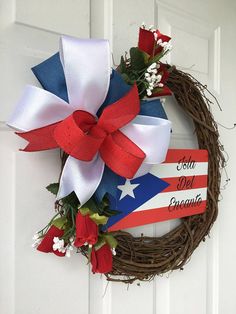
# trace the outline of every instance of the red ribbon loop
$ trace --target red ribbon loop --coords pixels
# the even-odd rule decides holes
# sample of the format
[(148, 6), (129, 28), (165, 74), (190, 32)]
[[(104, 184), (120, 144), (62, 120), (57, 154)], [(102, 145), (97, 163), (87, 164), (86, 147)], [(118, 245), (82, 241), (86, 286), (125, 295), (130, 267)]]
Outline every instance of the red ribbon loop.
[(137, 171), (141, 165), (146, 156), (144, 152), (125, 135), (121, 131), (117, 131), (111, 135), (107, 136), (101, 146), (100, 150), (99, 150), (101, 157), (104, 161), (108, 167), (121, 176), (131, 179)]
[(123, 98), (105, 108), (101, 116), (98, 120), (91, 114), (82, 110), (78, 110), (62, 121), (42, 128), (23, 133), (17, 134), (30, 142), (24, 151), (36, 151), (59, 147), (63, 149), (68, 154), (77, 159), (85, 161), (89, 161), (93, 159), (97, 152), (99, 152), (103, 160), (115, 173), (128, 178), (132, 178), (139, 168), (145, 157), (145, 153), (134, 143), (122, 133), (119, 129), (134, 119), (139, 112), (140, 106), (138, 92), (136, 84)]
[(64, 120), (57, 125), (54, 132), (54, 137), (59, 147), (63, 149), (66, 153), (77, 159), (85, 161), (89, 161), (93, 159), (98, 150), (106, 135), (106, 132), (97, 132), (93, 136), (90, 131), (96, 125), (96, 121), (94, 116), (87, 112), (83, 111), (75, 111), (74, 113)]

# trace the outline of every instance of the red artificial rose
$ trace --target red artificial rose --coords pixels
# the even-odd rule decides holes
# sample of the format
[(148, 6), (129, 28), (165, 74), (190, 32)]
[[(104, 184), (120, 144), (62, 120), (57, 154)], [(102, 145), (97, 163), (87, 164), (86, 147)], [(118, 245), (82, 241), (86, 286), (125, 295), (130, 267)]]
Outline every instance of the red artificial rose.
[(172, 91), (165, 85), (169, 76), (169, 71), (168, 73), (167, 68), (165, 64), (161, 63), (158, 64), (160, 64), (160, 68), (158, 70), (158, 74), (161, 74), (162, 76), (160, 83), (161, 83), (164, 85), (161, 89), (161, 91), (156, 92), (158, 93), (153, 93), (151, 96), (151, 97), (164, 96), (172, 95)]
[[(169, 42), (171, 38), (168, 36), (161, 33), (157, 30), (153, 32), (149, 30), (141, 28), (140, 27), (139, 34), (138, 48), (148, 54), (152, 57), (160, 53), (163, 49), (162, 45), (157, 45), (157, 41), (161, 39), (161, 42)], [(165, 96), (172, 95), (172, 93), (170, 89), (165, 85), (169, 75), (169, 72), (168, 72), (165, 64), (159, 63), (160, 67), (158, 70), (158, 74), (162, 75), (161, 81), (158, 83), (162, 83), (163, 85), (157, 93), (153, 93), (150, 97)], [(156, 35), (156, 40), (155, 38)]]
[(53, 243), (54, 236), (59, 238), (63, 236), (64, 232), (64, 231), (60, 229), (53, 225), (52, 225), (37, 248), (37, 250), (42, 251), (40, 252), (50, 253), (52, 252), (58, 256), (65, 256), (65, 253), (59, 252), (58, 250), (54, 251), (53, 248), (54, 241)]
[(109, 245), (105, 244), (100, 248), (98, 250), (92, 249), (91, 256), (92, 272), (95, 273), (107, 273), (111, 271), (112, 269), (112, 262), (113, 258), (112, 257), (112, 253), (111, 249)]
[(76, 237), (74, 245), (77, 247), (79, 247), (83, 246), (86, 242), (89, 244), (93, 245), (97, 242), (98, 238), (98, 227), (96, 223), (90, 218), (89, 214), (85, 215), (82, 215), (79, 211), (76, 217)]
[(169, 42), (171, 38), (168, 36), (160, 33), (158, 29), (154, 32), (141, 28), (140, 27), (139, 33), (138, 48), (151, 56), (155, 56), (157, 54), (162, 51), (163, 47), (159, 46), (156, 48), (155, 49), (156, 43), (154, 33), (156, 33), (157, 39), (157, 40), (161, 40), (163, 42)]

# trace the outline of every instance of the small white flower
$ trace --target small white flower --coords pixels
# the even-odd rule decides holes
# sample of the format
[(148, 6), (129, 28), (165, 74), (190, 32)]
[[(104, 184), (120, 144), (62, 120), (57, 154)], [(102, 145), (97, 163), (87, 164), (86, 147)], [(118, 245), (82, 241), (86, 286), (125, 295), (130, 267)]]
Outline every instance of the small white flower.
[(58, 243), (60, 241), (59, 238), (60, 237), (54, 237), (53, 240), (54, 243)]
[(116, 254), (116, 252), (115, 248), (112, 248), (112, 253), (115, 257)]
[(167, 50), (169, 51), (172, 50), (172, 45), (168, 43), (169, 44), (164, 47), (164, 51), (168, 51)]
[(154, 81), (152, 81), (151, 83), (150, 81), (149, 88), (151, 87), (154, 87)]
[(152, 63), (149, 67), (149, 69), (155, 69), (157, 65), (157, 63), (156, 62)]
[(32, 238), (33, 242), (32, 244), (32, 247), (35, 248), (41, 243), (42, 239), (40, 237), (39, 233), (37, 233), (35, 234), (34, 235)]
[(160, 100), (163, 105), (165, 104), (166, 100), (166, 98), (161, 98)]
[(159, 83), (158, 86), (159, 87), (163, 87), (165, 85), (163, 83)]
[(156, 76), (156, 81), (159, 82), (161, 81), (162, 76), (160, 74)]
[(89, 244), (89, 248), (92, 248), (92, 244)]
[(147, 96), (151, 96), (152, 94), (152, 92), (149, 88), (145, 91), (147, 92)]
[(39, 239), (34, 240), (33, 244), (32, 242), (32, 247), (35, 248), (41, 243), (41, 239), (37, 238)]
[(66, 257), (70, 258), (71, 256), (71, 251), (70, 250), (66, 250)]
[(157, 80), (157, 76), (154, 74), (152, 74), (151, 78), (153, 83), (154, 82)]
[(161, 44), (159, 45), (162, 46), (164, 51), (164, 52), (168, 51), (172, 49), (172, 45), (168, 42), (164, 42)]
[(152, 63), (147, 69), (147, 72), (145, 73), (153, 74), (151, 73), (156, 73), (157, 63), (156, 62)]
[(73, 250), (74, 249), (72, 245), (68, 244), (65, 249), (66, 255), (66, 257), (70, 258), (71, 254), (71, 253)]
[(37, 233), (35, 234), (34, 235), (32, 238), (34, 241), (38, 239), (39, 238), (39, 234)]
[(58, 250), (60, 252), (65, 253), (65, 249), (64, 244), (65, 246), (64, 239), (59, 239), (58, 237), (54, 237), (53, 240), (54, 244), (53, 245), (53, 249), (54, 251)]
[(69, 243), (72, 247), (74, 245), (75, 239), (76, 238), (72, 237), (69, 239)]
[(169, 43), (167, 42), (162, 42), (161, 41), (160, 46), (164, 47)]
[(150, 77), (150, 74), (146, 72), (145, 75), (146, 78)]

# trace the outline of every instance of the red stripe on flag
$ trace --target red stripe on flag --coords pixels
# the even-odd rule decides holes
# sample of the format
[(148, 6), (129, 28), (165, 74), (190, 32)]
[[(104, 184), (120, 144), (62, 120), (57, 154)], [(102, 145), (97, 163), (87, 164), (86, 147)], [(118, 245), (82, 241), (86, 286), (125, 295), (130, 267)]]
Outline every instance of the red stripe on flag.
[(186, 176), (167, 178), (163, 178), (161, 179), (170, 184), (166, 189), (162, 191), (162, 193), (175, 191), (186, 190), (201, 188), (207, 187), (208, 176), (206, 175), (199, 175), (197, 176)]
[(191, 156), (191, 160), (197, 162), (207, 162), (208, 160), (208, 151), (206, 150), (187, 149), (169, 149), (167, 153), (166, 159), (164, 163), (176, 163), (180, 161), (185, 157), (185, 161), (186, 159), (188, 161)]
[(133, 212), (109, 228), (108, 231), (114, 231), (122, 229), (136, 227), (142, 225), (154, 223), (167, 220), (185, 217), (185, 216), (189, 216), (199, 214), (205, 212), (206, 208), (206, 201), (202, 201), (201, 206), (197, 206), (186, 208), (175, 210), (174, 211), (172, 206), (169, 210), (169, 207), (159, 208)]

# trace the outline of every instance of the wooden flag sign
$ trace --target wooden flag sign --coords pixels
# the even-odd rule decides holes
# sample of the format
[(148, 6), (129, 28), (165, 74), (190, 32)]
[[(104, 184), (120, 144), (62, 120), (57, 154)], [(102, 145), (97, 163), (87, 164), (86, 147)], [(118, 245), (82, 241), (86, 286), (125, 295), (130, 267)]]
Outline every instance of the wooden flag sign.
[[(208, 155), (207, 150), (177, 149), (169, 149), (165, 162), (153, 167), (149, 174), (142, 177), (131, 180), (127, 180), (123, 179), (117, 187), (117, 197), (115, 201), (113, 199), (113, 208), (117, 209), (121, 213), (110, 218), (106, 227), (109, 231), (113, 231), (157, 222), (172, 219), (203, 213), (206, 209), (207, 189)], [(146, 194), (150, 195), (148, 200)], [(154, 191), (153, 195), (150, 191)]]

